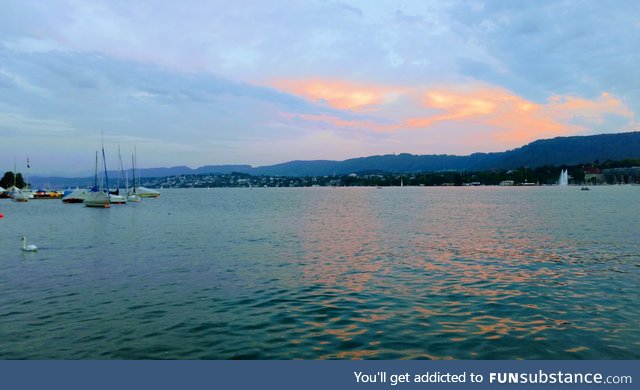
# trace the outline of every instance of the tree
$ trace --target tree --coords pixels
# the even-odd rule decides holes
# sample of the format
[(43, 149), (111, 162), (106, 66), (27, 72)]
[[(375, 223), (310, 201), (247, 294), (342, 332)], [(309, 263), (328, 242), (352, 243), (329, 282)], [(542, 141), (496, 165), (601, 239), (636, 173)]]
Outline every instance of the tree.
[(13, 172), (5, 172), (4, 176), (0, 180), (0, 187), (7, 188), (8, 188), (13, 185), (14, 176)]
[(575, 167), (569, 170), (569, 174), (573, 177), (573, 180), (575, 184), (580, 184), (584, 182), (585, 175), (584, 170), (579, 167)]
[[(0, 180), (0, 187), (7, 188), (8, 188), (14, 185), (14, 173), (9, 171), (5, 172), (4, 176)], [(22, 173), (17, 173), (15, 176), (15, 183), (16, 187), (21, 188), (25, 187), (25, 183), (21, 174)]]
[(24, 188), (27, 184), (24, 180), (21, 173), (17, 173), (16, 176), (16, 187), (20, 188)]

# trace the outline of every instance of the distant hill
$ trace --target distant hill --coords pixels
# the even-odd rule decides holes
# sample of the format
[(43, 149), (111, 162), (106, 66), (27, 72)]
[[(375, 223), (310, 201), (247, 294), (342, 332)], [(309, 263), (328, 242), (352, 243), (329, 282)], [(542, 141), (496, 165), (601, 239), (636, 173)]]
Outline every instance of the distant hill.
[[(205, 166), (195, 169), (184, 166), (165, 168), (140, 169), (140, 177), (158, 177), (193, 174), (223, 174), (235, 172), (256, 175), (293, 176), (311, 176), (340, 175), (373, 171), (396, 173), (404, 173), (455, 170), (477, 171), (523, 167), (533, 168), (545, 165), (572, 165), (596, 161), (619, 160), (634, 158), (640, 158), (640, 131), (623, 133), (586, 136), (558, 137), (551, 139), (538, 140), (513, 150), (493, 153), (475, 153), (467, 156), (445, 155), (413, 155), (408, 153), (354, 158), (342, 161), (322, 160), (300, 161), (292, 161), (269, 166), (255, 167), (248, 165), (219, 165)], [(83, 185), (93, 182), (93, 178), (71, 179), (44, 177), (32, 177), (31, 181), (37, 185), (59, 183), (65, 186)], [(109, 172), (110, 177), (117, 177), (118, 172)]]
[(494, 164), (495, 168), (533, 167), (547, 165), (572, 165), (592, 162), (596, 160), (603, 162), (607, 160), (620, 160), (640, 157), (640, 132), (627, 132), (629, 133), (607, 134), (587, 136), (560, 137), (536, 141), (514, 150), (502, 153), (501, 159)]
[(184, 166), (179, 166), (167, 168), (156, 168), (140, 169), (139, 173), (141, 177), (159, 177), (192, 174), (209, 174), (213, 173), (224, 174), (235, 172), (249, 173), (253, 168), (249, 165), (209, 165), (194, 169)]
[(524, 166), (532, 168), (545, 165), (570, 165), (609, 160), (621, 160), (629, 158), (640, 158), (640, 132), (625, 133), (584, 136), (562, 137), (535, 141), (522, 147), (510, 151), (493, 153), (475, 153), (467, 156), (445, 155), (420, 155), (406, 154), (374, 156), (355, 158), (342, 161), (295, 161), (269, 166), (255, 168), (249, 173), (258, 174), (299, 176), (344, 174), (375, 170), (396, 173), (422, 172), (450, 170), (477, 170), (510, 169)]

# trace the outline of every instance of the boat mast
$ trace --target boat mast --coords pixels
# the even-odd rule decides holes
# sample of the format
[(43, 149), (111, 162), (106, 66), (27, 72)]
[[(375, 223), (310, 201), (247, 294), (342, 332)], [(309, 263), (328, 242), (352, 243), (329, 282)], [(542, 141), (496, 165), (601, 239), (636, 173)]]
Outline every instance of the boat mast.
[(104, 137), (102, 133), (102, 151), (103, 163), (105, 179), (106, 189), (108, 193), (109, 191), (109, 186), (107, 170), (106, 165), (106, 159), (104, 149), (104, 141), (103, 139)]
[(121, 154), (120, 145), (118, 147), (119, 165), (120, 163), (121, 176), (123, 176), (123, 178), (125, 186), (126, 196), (129, 196), (128, 176), (128, 173), (124, 170), (124, 166), (122, 160)]
[(25, 178), (23, 178), (24, 185), (24, 189), (25, 187), (27, 191), (30, 191), (31, 187), (30, 188), (29, 177), (28, 178), (29, 174), (30, 167), (29, 158), (27, 155), (27, 160)]
[(124, 176), (123, 172), (121, 155), (120, 150), (120, 145), (118, 145), (118, 152), (119, 162), (118, 169), (120, 170), (120, 174), (117, 178), (117, 183), (116, 192), (117, 190), (119, 195), (120, 181), (123, 180), (124, 182)]
[(139, 167), (137, 165), (137, 148), (134, 144), (135, 165), (135, 166), (138, 170), (137, 181), (138, 179), (138, 188), (140, 185), (140, 174)]
[(134, 196), (136, 193), (136, 184), (135, 165), (134, 156), (132, 153), (132, 173), (133, 191)]
[(95, 163), (94, 182), (94, 189), (97, 190), (98, 190), (98, 153), (96, 150), (95, 157)]

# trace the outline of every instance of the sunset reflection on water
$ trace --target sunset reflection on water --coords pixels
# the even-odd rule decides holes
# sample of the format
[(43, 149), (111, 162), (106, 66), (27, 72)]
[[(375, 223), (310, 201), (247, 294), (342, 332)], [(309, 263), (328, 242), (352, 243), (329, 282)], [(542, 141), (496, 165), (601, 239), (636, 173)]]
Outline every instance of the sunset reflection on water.
[[(477, 358), (499, 356), (492, 349), (513, 348), (515, 342), (526, 346), (528, 352), (516, 355), (521, 358), (550, 356), (553, 340), (561, 334), (586, 334), (598, 328), (578, 324), (594, 322), (584, 307), (596, 304), (581, 285), (594, 283), (592, 272), (575, 264), (580, 248), (572, 242), (553, 235), (546, 227), (548, 213), (543, 202), (531, 203), (514, 198), (502, 203), (480, 189), (465, 189), (449, 194), (437, 191), (404, 193), (399, 189), (386, 189), (385, 193), (362, 189), (361, 198), (351, 196), (348, 201), (332, 194), (313, 207), (312, 217), (304, 218), (300, 228), (304, 257), (301, 261), (305, 281), (319, 291), (330, 291), (336, 294), (315, 301), (316, 305), (332, 309), (330, 314), (305, 323), (310, 329), (309, 334), (320, 335), (330, 341), (317, 346), (318, 351), (347, 350), (337, 354), (328, 353), (322, 357), (353, 358), (415, 357), (421, 354), (406, 354), (408, 338), (427, 352), (428, 358)], [(570, 357), (574, 354), (588, 352), (589, 347), (577, 346), (558, 351), (558, 356)], [(439, 347), (444, 338), (449, 348)]]
[[(638, 288), (640, 284), (640, 244), (635, 227), (640, 219), (637, 186), (600, 187), (588, 192), (557, 187), (361, 188), (300, 188), (193, 190), (166, 190), (158, 201), (96, 213), (91, 210), (36, 202), (21, 211), (21, 219), (4, 218), (3, 222), (10, 231), (28, 230), (43, 249), (31, 257), (8, 254), (0, 264), (0, 292), (5, 302), (0, 308), (4, 329), (0, 358), (83, 359), (640, 359)], [(64, 229), (49, 228), (65, 218), (79, 222)], [(0, 235), (0, 247), (16, 246), (11, 237)], [(21, 205), (5, 204), (7, 216)], [(120, 225), (139, 227), (132, 234)], [(36, 217), (41, 223), (26, 225)]]

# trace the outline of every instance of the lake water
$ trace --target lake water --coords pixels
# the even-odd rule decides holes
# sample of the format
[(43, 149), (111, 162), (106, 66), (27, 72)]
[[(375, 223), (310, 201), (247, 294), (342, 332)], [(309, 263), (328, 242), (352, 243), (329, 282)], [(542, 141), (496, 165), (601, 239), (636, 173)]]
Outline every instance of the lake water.
[[(640, 186), (606, 186), (584, 191), (574, 187), (344, 188), (203, 189), (163, 190), (161, 198), (105, 209), (92, 209), (55, 200), (35, 200), (22, 204), (0, 199), (0, 286), (0, 359), (580, 359), (640, 359)], [(20, 236), (39, 247), (38, 253), (22, 253)]]

